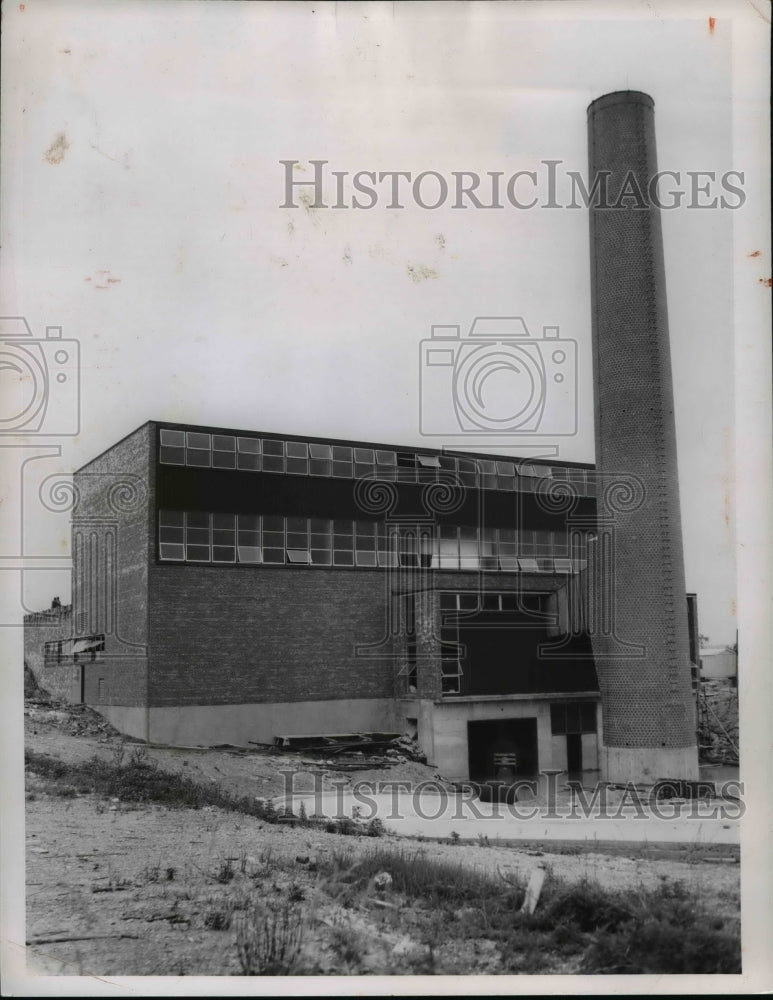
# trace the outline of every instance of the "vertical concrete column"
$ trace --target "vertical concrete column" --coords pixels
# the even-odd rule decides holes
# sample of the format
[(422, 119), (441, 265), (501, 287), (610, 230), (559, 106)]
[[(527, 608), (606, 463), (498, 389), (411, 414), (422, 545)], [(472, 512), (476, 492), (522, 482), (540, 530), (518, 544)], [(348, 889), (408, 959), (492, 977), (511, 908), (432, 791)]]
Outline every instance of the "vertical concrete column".
[[(602, 694), (604, 722), (601, 769), (606, 780), (652, 782), (664, 777), (697, 779), (697, 748), (691, 682), (664, 261), (659, 210), (651, 199), (651, 182), (657, 171), (653, 100), (645, 94), (628, 90), (599, 97), (588, 109), (590, 184), (599, 181), (590, 209), (592, 320), (594, 369), (596, 466), (599, 474), (598, 519), (614, 519), (616, 540), (612, 579), (604, 581), (614, 600), (615, 635), (592, 635)], [(615, 494), (615, 477), (639, 481), (639, 496), (620, 507)]]

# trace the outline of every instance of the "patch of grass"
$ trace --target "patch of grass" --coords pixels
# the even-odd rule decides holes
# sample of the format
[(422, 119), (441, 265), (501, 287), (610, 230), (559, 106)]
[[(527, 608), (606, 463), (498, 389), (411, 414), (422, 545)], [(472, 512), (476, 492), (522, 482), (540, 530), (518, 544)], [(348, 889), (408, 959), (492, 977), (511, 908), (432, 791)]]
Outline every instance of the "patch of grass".
[(464, 865), (461, 861), (457, 863), (429, 858), (424, 851), (413, 852), (376, 848), (354, 861), (348, 852), (335, 855), (334, 866), (340, 876), (337, 880), (365, 889), (377, 873), (386, 872), (392, 876), (392, 890), (412, 898), (434, 903), (447, 903), (457, 905), (474, 905), (477, 900), (495, 895), (506, 898), (509, 904), (522, 900), (523, 890), (519, 887), (505, 886), (487, 874)]
[(411, 852), (377, 848), (358, 858), (351, 850), (337, 853), (328, 867), (328, 892), (344, 906), (354, 906), (363, 895), (372, 893), (373, 877), (383, 871), (392, 876), (392, 892), (419, 905), (413, 912), (425, 929), (429, 955), (424, 963), (426, 973), (442, 972), (441, 942), (432, 931), (432, 921), (442, 921), (447, 944), (458, 940), (487, 939), (496, 943), (504, 972), (541, 973), (572, 956), (583, 973), (738, 973), (740, 969), (740, 935), (737, 921), (715, 916), (699, 897), (679, 882), (665, 882), (655, 890), (611, 891), (588, 879), (570, 884), (548, 873), (539, 905), (533, 916), (520, 912), (525, 893), (521, 878), (499, 877), (447, 861), (428, 857), (422, 850)]
[(726, 919), (711, 912), (708, 907), (676, 882), (645, 893), (629, 894), (630, 910), (628, 919), (615, 929), (595, 934), (583, 960), (582, 971), (590, 973), (623, 974), (657, 973), (662, 974), (740, 974), (741, 958), (739, 925), (736, 919)]
[(75, 793), (95, 793), (107, 798), (117, 798), (124, 802), (159, 803), (174, 808), (194, 808), (215, 807), (254, 816), (270, 823), (276, 823), (279, 817), (272, 803), (230, 793), (213, 784), (207, 785), (198, 784), (187, 776), (162, 770), (141, 748), (134, 749), (126, 760), (124, 748), (115, 748), (111, 761), (95, 756), (84, 762), (66, 762), (46, 754), (30, 750), (25, 751), (25, 762), (28, 769), (38, 775), (59, 782), (66, 781)]
[(236, 946), (241, 969), (244, 975), (292, 975), (297, 972), (301, 948), (305, 927), (302, 911), (291, 903), (275, 906), (258, 903), (246, 912), (240, 921), (237, 929)]

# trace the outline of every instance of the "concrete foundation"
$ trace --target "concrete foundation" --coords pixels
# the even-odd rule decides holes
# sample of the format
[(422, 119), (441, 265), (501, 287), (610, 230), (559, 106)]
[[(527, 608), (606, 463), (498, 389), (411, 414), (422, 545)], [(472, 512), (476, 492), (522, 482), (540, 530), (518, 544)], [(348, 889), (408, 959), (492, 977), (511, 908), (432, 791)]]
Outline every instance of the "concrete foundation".
[(629, 782), (645, 784), (652, 784), (663, 779), (698, 780), (699, 776), (697, 746), (678, 748), (644, 748), (640, 747), (624, 748), (601, 746), (602, 773), (605, 781), (623, 784)]
[(275, 735), (283, 734), (292, 735), (350, 733), (373, 731), (403, 731), (402, 724), (395, 730), (394, 702), (390, 699), (362, 699), (354, 700), (170, 707), (142, 707), (97, 705), (92, 706), (122, 732), (152, 742), (175, 746), (208, 746), (222, 744), (248, 746), (250, 741), (272, 743)]

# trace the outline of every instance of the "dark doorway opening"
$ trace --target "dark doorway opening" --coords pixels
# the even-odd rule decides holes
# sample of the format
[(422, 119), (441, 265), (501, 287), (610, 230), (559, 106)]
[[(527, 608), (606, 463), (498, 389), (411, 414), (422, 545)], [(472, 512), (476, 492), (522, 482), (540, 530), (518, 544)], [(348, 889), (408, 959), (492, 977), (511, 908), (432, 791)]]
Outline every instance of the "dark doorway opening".
[(570, 733), (566, 735), (567, 747), (567, 769), (570, 774), (579, 774), (582, 770), (582, 737), (580, 733)]
[(536, 776), (538, 772), (537, 731), (537, 718), (532, 718), (468, 721), (468, 746), (470, 778), (475, 781), (486, 781), (498, 779), (528, 778)]

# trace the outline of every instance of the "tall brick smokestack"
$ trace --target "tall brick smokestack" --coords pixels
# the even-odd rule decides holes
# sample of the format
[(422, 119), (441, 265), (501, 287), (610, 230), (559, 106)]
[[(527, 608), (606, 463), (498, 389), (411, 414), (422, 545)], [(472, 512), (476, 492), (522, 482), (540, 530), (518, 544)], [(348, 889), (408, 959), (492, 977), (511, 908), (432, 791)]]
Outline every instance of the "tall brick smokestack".
[[(597, 553), (592, 562), (601, 584), (611, 585), (605, 596), (614, 628), (592, 627), (604, 709), (602, 772), (606, 780), (651, 782), (663, 778), (698, 779), (694, 699), (691, 680), (664, 263), (659, 210), (649, 201), (648, 184), (657, 171), (653, 99), (641, 92), (625, 91), (603, 95), (588, 107), (590, 183), (608, 171), (607, 197), (597, 196), (590, 209), (592, 316), (594, 366), (596, 463), (600, 476)], [(633, 488), (625, 511), (615, 504), (615, 488), (604, 490), (617, 480)]]

